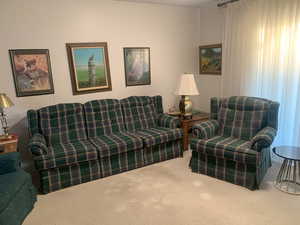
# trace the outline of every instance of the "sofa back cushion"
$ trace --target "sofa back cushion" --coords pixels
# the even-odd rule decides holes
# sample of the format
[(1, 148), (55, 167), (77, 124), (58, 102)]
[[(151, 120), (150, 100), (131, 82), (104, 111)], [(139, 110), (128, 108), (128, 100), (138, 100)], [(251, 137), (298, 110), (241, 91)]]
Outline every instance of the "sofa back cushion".
[(147, 96), (131, 96), (133, 97), (126, 98), (121, 100), (121, 102), (124, 118), (125, 126), (128, 131), (135, 131), (145, 129), (156, 126), (157, 118), (157, 111), (156, 113), (154, 102), (152, 98)]
[(227, 98), (221, 99), (219, 105), (218, 119), (220, 127), (219, 131), (221, 136), (230, 136), (235, 137), (241, 139), (248, 140), (255, 136), (257, 132), (267, 125), (268, 119), (268, 112), (270, 104), (270, 101), (262, 99), (252, 97), (236, 96)]
[(125, 127), (123, 117), (121, 106), (119, 100), (113, 99), (107, 99), (103, 100), (98, 100), (90, 101), (84, 104), (84, 109), (86, 117), (87, 131), (88, 137), (93, 137), (105, 135), (109, 135), (113, 133), (125, 131)]
[(45, 107), (38, 110), (40, 122), (40, 129), (46, 140), (48, 145), (52, 145), (56, 143), (62, 143), (69, 142), (73, 140), (82, 140), (87, 139), (85, 123), (83, 108), (81, 104), (77, 103), (71, 103), (69, 104), (61, 104)]

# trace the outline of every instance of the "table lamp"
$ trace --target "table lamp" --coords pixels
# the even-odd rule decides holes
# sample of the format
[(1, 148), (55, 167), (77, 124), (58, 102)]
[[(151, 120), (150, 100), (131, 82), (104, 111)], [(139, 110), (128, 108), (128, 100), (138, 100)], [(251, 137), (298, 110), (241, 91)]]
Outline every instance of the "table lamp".
[(4, 135), (1, 137), (9, 140), (10, 136), (8, 133), (8, 127), (7, 118), (6, 120), (7, 115), (4, 113), (4, 109), (7, 108), (8, 108), (14, 105), (13, 103), (7, 95), (3, 93), (0, 93), (0, 116), (1, 124), (3, 129)]
[(179, 87), (177, 91), (177, 94), (182, 96), (180, 102), (179, 107), (181, 114), (184, 118), (192, 117), (192, 102), (189, 97), (189, 96), (194, 95), (199, 95), (199, 93), (193, 74), (186, 74), (188, 73), (181, 75), (181, 77)]

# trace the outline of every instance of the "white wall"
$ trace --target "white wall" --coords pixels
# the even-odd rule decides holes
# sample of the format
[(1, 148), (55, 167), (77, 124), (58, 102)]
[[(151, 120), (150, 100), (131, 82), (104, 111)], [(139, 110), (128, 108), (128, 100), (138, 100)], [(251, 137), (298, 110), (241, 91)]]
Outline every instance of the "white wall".
[[(6, 93), (16, 105), (8, 110), (10, 125), (14, 126), (13, 130), (21, 135), (25, 132), (25, 124), (24, 120), (27, 110), (32, 108), (36, 109), (48, 105), (67, 102), (85, 102), (93, 99), (116, 98), (122, 98), (133, 95), (163, 95), (165, 110), (177, 103), (176, 98), (173, 93), (177, 84), (180, 74), (184, 72), (194, 72), (197, 64), (195, 47), (197, 39), (198, 15), (198, 10), (190, 8), (120, 2), (109, 0), (28, 0), (24, 1), (14, 0), (0, 1), (0, 27), (1, 33), (0, 50), (0, 92)], [(112, 83), (113, 91), (73, 96), (66, 53), (65, 44), (72, 42), (108, 42), (108, 46)], [(44, 95), (29, 97), (16, 97), (9, 58), (8, 49), (20, 49), (18, 48), (33, 49), (49, 49), (55, 90), (55, 95)], [(123, 56), (123, 47), (144, 47), (151, 47), (151, 60), (152, 84), (149, 86), (125, 87)], [(202, 97), (206, 91), (202, 87), (202, 80), (208, 80), (209, 84), (215, 83), (212, 77), (202, 77), (199, 82)], [(209, 24), (204, 23), (204, 29), (208, 29)]]
[[(215, 3), (211, 6), (203, 7), (198, 10), (198, 19), (199, 23), (198, 28), (198, 32), (197, 59), (199, 58), (198, 47), (201, 45), (206, 45), (222, 43), (223, 33), (223, 24), (224, 18), (222, 9), (216, 7)], [(210, 97), (221, 97), (221, 76), (215, 75), (195, 75), (200, 94), (199, 96), (195, 96), (192, 98), (194, 107), (200, 110), (208, 112), (210, 111)], [(197, 68), (198, 74), (199, 72), (199, 68)], [(197, 63), (197, 67), (200, 65)]]

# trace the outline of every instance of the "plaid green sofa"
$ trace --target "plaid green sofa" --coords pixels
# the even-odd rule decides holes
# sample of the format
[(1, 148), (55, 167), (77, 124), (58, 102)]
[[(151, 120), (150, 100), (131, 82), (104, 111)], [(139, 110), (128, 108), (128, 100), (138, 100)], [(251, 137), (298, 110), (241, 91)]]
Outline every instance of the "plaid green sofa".
[(178, 128), (180, 124), (178, 119), (163, 114), (162, 96), (134, 96), (121, 100), (113, 99), (95, 100), (82, 104), (78, 103), (53, 105), (36, 110), (29, 110), (27, 114), (29, 131), (31, 138), (28, 146), (40, 176), (40, 189), (41, 193), (47, 193), (67, 187), (138, 168), (153, 163), (177, 157), (182, 156), (181, 140), (183, 132)]
[(192, 156), (190, 162), (190, 167), (193, 172), (200, 173), (236, 184), (252, 190), (258, 189), (261, 182), (268, 169), (271, 165), (270, 151), (270, 147), (277, 133), (277, 124), (279, 104), (275, 102), (259, 98), (239, 96), (235, 96), (227, 98), (211, 98), (211, 117), (209, 121), (204, 122), (194, 125), (192, 129), (195, 137), (191, 141)]

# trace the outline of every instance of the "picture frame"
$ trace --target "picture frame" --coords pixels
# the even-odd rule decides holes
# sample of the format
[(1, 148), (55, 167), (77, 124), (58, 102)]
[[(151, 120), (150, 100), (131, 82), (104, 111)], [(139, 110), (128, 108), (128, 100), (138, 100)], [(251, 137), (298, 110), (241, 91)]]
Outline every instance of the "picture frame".
[(71, 79), (73, 95), (78, 95), (92, 93), (108, 91), (112, 90), (110, 71), (107, 42), (91, 42), (87, 43), (66, 43), (66, 47), (67, 53)]
[(201, 74), (220, 75), (222, 74), (222, 44), (213, 44), (215, 45), (210, 45), (200, 46), (199, 49), (199, 73)]
[(24, 97), (29, 96), (50, 94), (54, 94), (54, 89), (49, 50), (47, 49), (10, 49), (9, 52), (12, 70), (16, 94), (17, 97)]
[(133, 86), (147, 85), (151, 85), (151, 71), (150, 52), (150, 48), (148, 47), (125, 47), (124, 49), (123, 47), (124, 57), (124, 65), (125, 73), (126, 87)]

